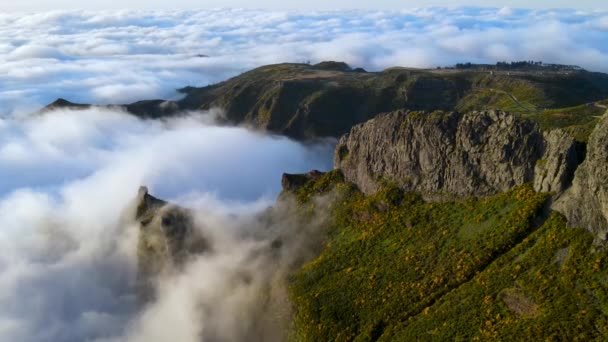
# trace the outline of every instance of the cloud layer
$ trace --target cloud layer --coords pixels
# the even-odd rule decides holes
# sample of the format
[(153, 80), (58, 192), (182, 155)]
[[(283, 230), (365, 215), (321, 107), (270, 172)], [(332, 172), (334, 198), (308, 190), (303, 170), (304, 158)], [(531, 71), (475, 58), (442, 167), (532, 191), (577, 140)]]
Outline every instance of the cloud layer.
[[(262, 135), (239, 128), (217, 127), (210, 125), (209, 114), (192, 115), (165, 121), (143, 121), (123, 113), (94, 109), (80, 112), (58, 111), (38, 117), (0, 120), (0, 267), (0, 341), (166, 341), (161, 333), (172, 333), (179, 341), (196, 341), (203, 331), (198, 322), (200, 313), (187, 305), (213, 303), (219, 299), (204, 291), (235, 289), (231, 293), (237, 305), (249, 297), (234, 294), (248, 289), (230, 285), (231, 270), (240, 267), (253, 269), (251, 253), (257, 242), (236, 240), (235, 232), (256, 229), (251, 215), (273, 203), (280, 188), (280, 176), (283, 171), (304, 172), (312, 168), (327, 169), (331, 167), (331, 144), (305, 146), (287, 139)], [(212, 259), (203, 259), (189, 271), (170, 281), (172, 291), (163, 292), (158, 301), (143, 309), (139, 307), (134, 292), (136, 268), (136, 243), (138, 228), (126, 212), (140, 184), (147, 184), (154, 194), (197, 209), (202, 223), (225, 241), (223, 251)], [(175, 318), (181, 325), (170, 328), (159, 324)], [(199, 276), (206, 271), (205, 281), (188, 277)], [(208, 319), (219, 319), (219, 313), (214, 313)], [(236, 312), (227, 309), (225, 318)]]
[(111, 12), (51, 12), (32, 14), (0, 14), (0, 114), (27, 113), (61, 96), (74, 101), (98, 103), (122, 103), (151, 98), (170, 98), (176, 96), (175, 89), (188, 85), (201, 86), (220, 81), (254, 67), (270, 63), (339, 60), (372, 70), (378, 70), (392, 66), (432, 67), (466, 61), (491, 63), (501, 60), (542, 60), (548, 62), (580, 65), (591, 70), (607, 71), (608, 49), (608, 12), (597, 11), (492, 9), (472, 8), (423, 8), (399, 11), (285, 12), (253, 10), (223, 9), (201, 11)]

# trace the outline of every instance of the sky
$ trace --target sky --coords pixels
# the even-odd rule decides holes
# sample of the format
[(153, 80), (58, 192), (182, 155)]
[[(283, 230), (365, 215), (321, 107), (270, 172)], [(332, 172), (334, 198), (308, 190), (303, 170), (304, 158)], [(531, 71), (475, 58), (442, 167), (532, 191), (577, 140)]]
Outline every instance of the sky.
[(221, 81), (262, 65), (287, 62), (299, 63), (308, 61), (315, 63), (327, 60), (343, 61), (353, 66), (376, 71), (395, 66), (430, 68), (464, 62), (494, 63), (498, 61), (530, 60), (579, 65), (589, 70), (608, 72), (608, 11), (568, 10), (524, 10), (507, 7), (493, 8), (445, 8), (435, 7), (394, 11), (384, 10), (298, 11), (233, 9), (190, 10), (120, 11), (56, 11), (28, 14), (0, 13), (0, 116), (29, 114), (60, 97), (74, 102), (104, 104), (123, 104), (145, 99), (173, 99), (178, 96), (176, 89), (188, 86), (203, 86)]
[(335, 0), (331, 1), (321, 0), (311, 0), (303, 2), (299, 1), (265, 0), (252, 1), (248, 0), (176, 0), (172, 1), (158, 0), (128, 0), (124, 1), (104, 0), (94, 0), (84, 2), (80, 0), (56, 0), (52, 1), (44, 0), (4, 0), (0, 6), (0, 11), (41, 11), (61, 9), (188, 9), (220, 7), (264, 8), (273, 9), (306, 9), (310, 10), (331, 9), (351, 9), (355, 8), (374, 9), (399, 9), (411, 7), (442, 6), (473, 6), (531, 8), (564, 8), (587, 9), (608, 9), (608, 4), (601, 0), (538, 0), (534, 1), (524, 0), (501, 1), (493, 0), (463, 0), (439, 1), (395, 0)]

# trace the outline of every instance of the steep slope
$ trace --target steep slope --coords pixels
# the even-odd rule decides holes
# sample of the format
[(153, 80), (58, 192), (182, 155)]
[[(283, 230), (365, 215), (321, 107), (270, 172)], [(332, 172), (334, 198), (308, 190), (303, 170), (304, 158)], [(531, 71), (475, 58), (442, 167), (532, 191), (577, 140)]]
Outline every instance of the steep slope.
[(340, 136), (352, 126), (373, 117), (378, 113), (398, 109), (421, 110), (457, 110), (462, 111), (500, 109), (529, 115), (545, 108), (561, 108), (599, 100), (608, 97), (608, 77), (603, 74), (580, 71), (568, 73), (557, 72), (501, 73), (460, 70), (443, 71), (400, 68), (393, 68), (377, 73), (355, 72), (342, 65), (332, 68), (295, 64), (282, 64), (262, 67), (216, 85), (202, 88), (185, 88), (186, 97), (179, 104), (180, 108), (204, 109), (216, 106), (225, 109), (227, 121), (235, 123), (245, 123), (298, 138), (316, 136)]
[(591, 135), (587, 147), (587, 155), (585, 160), (576, 171), (572, 186), (565, 193), (555, 204), (554, 209), (564, 214), (568, 219), (569, 225), (577, 227), (585, 227), (594, 233), (599, 240), (604, 241), (608, 240), (608, 118), (605, 114)]
[(458, 196), (486, 196), (509, 190), (515, 186), (534, 181), (538, 191), (561, 193), (570, 182), (577, 163), (577, 154), (574, 139), (558, 130), (543, 134), (536, 123), (499, 111), (475, 112), (464, 114), (456, 112), (408, 112), (398, 111), (381, 115), (363, 124), (353, 127), (350, 133), (342, 137), (336, 149), (334, 160), (335, 167), (342, 170), (347, 180), (354, 182), (365, 194), (373, 193), (387, 183), (395, 183), (404, 190), (420, 192), (427, 198)]
[[(392, 68), (379, 72), (367, 72), (361, 69), (351, 69), (348, 65), (338, 62), (324, 62), (316, 65), (298, 64), (279, 64), (260, 67), (220, 83), (204, 87), (186, 87), (179, 90), (186, 96), (178, 101), (148, 100), (120, 106), (127, 111), (141, 117), (154, 118), (169, 116), (182, 111), (218, 108), (223, 110), (222, 122), (230, 124), (242, 124), (299, 139), (322, 137), (339, 137), (356, 124), (364, 122), (380, 113), (402, 109), (411, 110), (456, 110), (463, 112), (478, 110), (506, 110), (547, 123), (548, 128), (556, 127), (551, 119), (562, 111), (553, 112), (549, 110), (577, 106), (608, 98), (608, 75), (583, 71), (538, 71), (516, 72), (461, 70), (429, 70), (406, 68)], [(575, 121), (589, 123), (593, 115), (585, 115), (583, 119), (575, 114)]]
[[(300, 341), (348, 341), (537, 340), (600, 340), (608, 338), (608, 293), (604, 284), (608, 271), (605, 261), (608, 256), (608, 250), (594, 250), (591, 234), (581, 229), (567, 229), (564, 218), (556, 213), (549, 215), (546, 209), (548, 195), (534, 192), (529, 184), (482, 200), (467, 199), (441, 203), (426, 203), (417, 195), (392, 187), (384, 187), (374, 195), (366, 196), (355, 190), (342, 191), (342, 198), (333, 205), (334, 219), (326, 246), (320, 256), (304, 266), (291, 279), (290, 294), (296, 309), (293, 339)], [(310, 181), (297, 191), (305, 199), (331, 177), (340, 190), (339, 177), (329, 174), (322, 178)]]
[[(324, 250), (317, 258), (300, 269), (291, 279), (291, 297), (296, 306), (293, 340), (306, 341), (330, 340), (341, 341), (547, 340), (606, 340), (608, 336), (608, 274), (606, 241), (606, 175), (608, 156), (608, 116), (601, 119), (589, 138), (586, 158), (581, 165), (580, 149), (573, 138), (560, 129), (542, 133), (536, 124), (500, 112), (456, 113), (395, 112), (382, 115), (354, 128), (340, 141), (335, 154), (337, 170), (320, 178), (310, 178), (295, 190), (301, 198), (309, 198), (320, 189), (332, 189), (327, 183), (331, 177), (337, 189), (344, 180), (334, 175), (344, 173), (344, 179), (353, 181), (365, 194), (349, 187), (332, 206), (334, 220)], [(425, 202), (419, 194), (434, 201), (439, 193), (441, 202)]]
[(192, 215), (189, 211), (151, 196), (146, 187), (140, 187), (135, 203), (136, 210), (135, 218), (140, 224), (137, 252), (138, 260), (138, 280), (142, 297), (150, 297), (154, 280), (163, 273), (177, 270), (191, 257), (208, 251), (211, 247), (208, 241), (194, 227)]

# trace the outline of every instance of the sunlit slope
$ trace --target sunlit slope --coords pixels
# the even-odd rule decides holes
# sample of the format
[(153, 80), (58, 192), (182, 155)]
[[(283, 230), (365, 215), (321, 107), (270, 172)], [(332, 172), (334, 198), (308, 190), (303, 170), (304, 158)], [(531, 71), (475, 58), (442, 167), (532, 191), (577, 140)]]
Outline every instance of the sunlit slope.
[(559, 72), (500, 72), (457, 70), (427, 70), (403, 68), (393, 68), (380, 72), (366, 72), (360, 69), (351, 70), (345, 63), (328, 62), (317, 65), (297, 64), (282, 64), (265, 66), (249, 71), (222, 83), (201, 88), (188, 87), (181, 90), (187, 95), (177, 105), (182, 109), (204, 109), (219, 107), (225, 110), (225, 120), (234, 123), (246, 123), (261, 128), (299, 138), (322, 136), (339, 136), (349, 130), (355, 124), (366, 121), (379, 113), (399, 109), (424, 110), (455, 110), (464, 111), (494, 109), (506, 110), (524, 115), (532, 115), (547, 109), (570, 107), (608, 98), (608, 75), (583, 71)]
[(565, 338), (569, 340), (587, 340), (604, 337), (608, 330), (608, 300), (605, 285), (608, 274), (605, 264), (608, 251), (594, 251), (592, 235), (583, 230), (566, 228), (565, 219), (547, 209), (547, 196), (533, 192), (530, 186), (522, 186), (491, 198), (443, 203), (426, 203), (416, 195), (388, 186), (375, 195), (366, 197), (342, 181), (335, 170), (316, 182), (311, 182), (298, 192), (303, 203), (311, 194), (324, 191), (334, 184), (343, 197), (333, 205), (334, 223), (324, 251), (292, 277), (290, 293), (295, 306), (295, 321), (292, 339), (301, 341), (448, 340), (502, 339), (508, 340)]

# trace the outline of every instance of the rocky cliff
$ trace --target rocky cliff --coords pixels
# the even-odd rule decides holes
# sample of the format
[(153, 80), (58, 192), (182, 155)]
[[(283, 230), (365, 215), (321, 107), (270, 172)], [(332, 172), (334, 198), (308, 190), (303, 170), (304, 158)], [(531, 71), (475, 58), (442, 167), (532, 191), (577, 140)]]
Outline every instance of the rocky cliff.
[(498, 111), (473, 112), (468, 114), (436, 111), (431, 113), (398, 111), (381, 115), (366, 123), (354, 127), (349, 134), (342, 137), (336, 149), (334, 160), (335, 167), (342, 170), (346, 178), (356, 184), (365, 193), (373, 193), (388, 182), (398, 184), (402, 189), (420, 192), (428, 198), (459, 196), (486, 196), (505, 191), (527, 182), (534, 182), (538, 191), (561, 193), (569, 183), (576, 165), (576, 152), (574, 140), (560, 130), (543, 134), (535, 123)]
[(158, 275), (173, 269), (178, 269), (190, 256), (205, 252), (210, 249), (209, 242), (194, 227), (192, 215), (189, 211), (185, 209), (156, 198), (150, 195), (146, 187), (141, 187), (136, 198), (136, 219), (140, 226), (140, 232), (138, 240), (138, 276), (140, 285), (143, 289), (142, 294), (148, 295), (151, 287), (151, 283)]
[(587, 155), (585, 160), (576, 171), (572, 185), (554, 205), (554, 209), (562, 213), (567, 217), (569, 225), (586, 228), (595, 234), (598, 240), (606, 241), (608, 237), (608, 115), (604, 115), (590, 137), (587, 149)]

